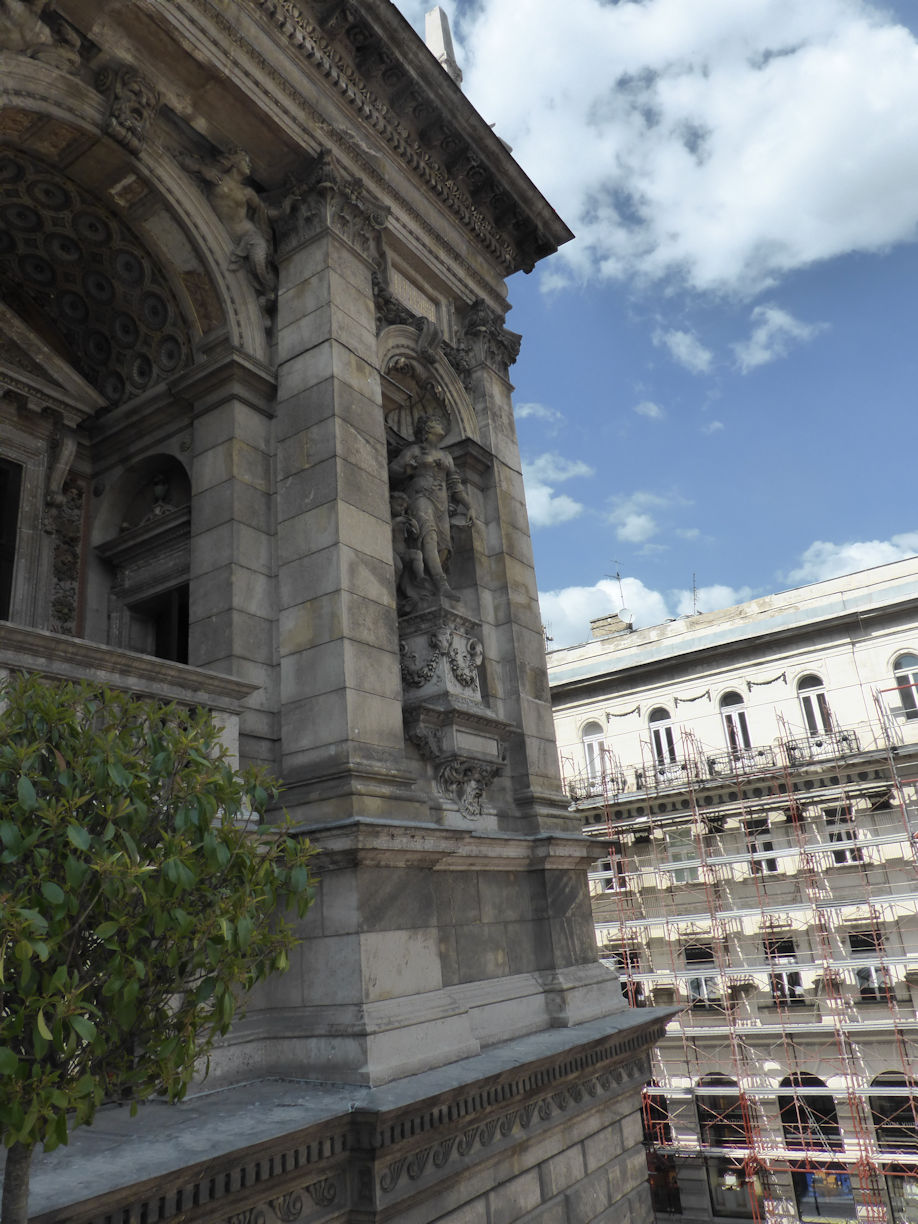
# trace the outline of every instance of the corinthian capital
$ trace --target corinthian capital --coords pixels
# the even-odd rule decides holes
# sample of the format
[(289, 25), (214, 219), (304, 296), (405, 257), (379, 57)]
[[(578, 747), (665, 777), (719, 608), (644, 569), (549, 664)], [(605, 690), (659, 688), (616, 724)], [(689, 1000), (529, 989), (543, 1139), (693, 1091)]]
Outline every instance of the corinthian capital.
[(361, 179), (345, 175), (329, 149), (322, 149), (308, 167), (300, 182), (291, 193), (289, 210), (279, 226), (279, 250), (282, 257), (322, 233), (332, 231), (378, 268), (382, 267), (383, 257), (381, 234), (387, 223), (390, 209), (369, 195)]
[(516, 360), (520, 352), (521, 336), (503, 326), (504, 317), (494, 310), (482, 299), (476, 299), (468, 309), (463, 326), (463, 338), (472, 355), (474, 364), (488, 364), (504, 373)]

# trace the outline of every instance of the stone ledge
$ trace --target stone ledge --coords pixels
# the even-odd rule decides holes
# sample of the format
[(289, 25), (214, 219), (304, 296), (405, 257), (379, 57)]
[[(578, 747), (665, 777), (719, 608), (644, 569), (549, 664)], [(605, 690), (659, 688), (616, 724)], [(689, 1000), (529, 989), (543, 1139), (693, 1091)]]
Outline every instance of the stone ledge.
[(670, 1009), (627, 1011), (574, 1028), (541, 1032), (492, 1048), (476, 1056), (378, 1088), (296, 1081), (258, 1081), (215, 1092), (202, 1092), (174, 1106), (148, 1101), (133, 1120), (126, 1109), (114, 1106), (101, 1109), (94, 1126), (76, 1131), (69, 1147), (35, 1157), (30, 1205), (32, 1224), (103, 1224), (130, 1208), (131, 1219), (200, 1221), (225, 1220), (232, 1213), (302, 1192), (326, 1208), (350, 1187), (364, 1185), (374, 1201), (395, 1191), (404, 1170), (408, 1184), (412, 1171), (443, 1169), (453, 1160), (489, 1149), (498, 1136), (511, 1142), (512, 1133), (555, 1124), (641, 1083), (649, 1071), (645, 1052), (662, 1034)]

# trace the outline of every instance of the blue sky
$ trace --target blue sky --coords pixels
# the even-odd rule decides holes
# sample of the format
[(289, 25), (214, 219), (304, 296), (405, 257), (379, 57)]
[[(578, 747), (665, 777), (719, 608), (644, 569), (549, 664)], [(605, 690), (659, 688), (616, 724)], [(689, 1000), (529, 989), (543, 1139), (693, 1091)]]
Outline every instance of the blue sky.
[[(525, 335), (521, 357), (512, 372), (543, 616), (556, 647), (588, 637), (588, 620), (627, 604), (638, 627), (697, 609), (703, 611), (918, 552), (918, 516), (912, 471), (918, 395), (918, 2), (908, 0), (565, 0), (561, 24), (557, 0), (447, 0), (466, 92), (578, 237), (531, 275), (511, 278), (509, 326)], [(421, 33), (425, 0), (400, 0), (398, 6)]]

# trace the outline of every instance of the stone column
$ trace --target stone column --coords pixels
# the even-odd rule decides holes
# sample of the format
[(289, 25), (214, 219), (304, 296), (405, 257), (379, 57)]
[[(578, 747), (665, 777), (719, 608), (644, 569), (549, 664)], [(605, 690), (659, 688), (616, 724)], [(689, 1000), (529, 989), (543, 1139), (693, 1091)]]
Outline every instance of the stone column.
[(505, 328), (502, 317), (481, 300), (471, 305), (464, 323), (465, 342), (471, 357), (472, 398), (478, 415), (482, 442), (493, 457), (493, 484), (488, 493), (488, 520), (484, 549), (486, 557), (480, 585), (491, 590), (494, 643), (486, 642), (486, 653), (502, 662), (497, 674), (499, 715), (518, 725), (524, 733), (510, 741), (509, 769), (517, 811), (511, 819), (515, 828), (579, 830), (560, 801), (561, 782), (545, 661), (545, 644), (536, 593), (536, 582), (517, 440), (514, 426), (508, 370), (518, 355), (521, 337)]
[(240, 745), (243, 756), (276, 771), (275, 658), (275, 600), (273, 522), (273, 429), (274, 381), (270, 372), (247, 357), (227, 351), (213, 354), (175, 389), (190, 402), (193, 414), (193, 437), (189, 661), (194, 665), (229, 674), (258, 686), (241, 721)]
[(308, 821), (387, 813), (393, 792), (406, 787), (387, 471), (386, 446), (376, 345), (372, 276), (386, 214), (364, 200), (360, 183), (343, 180), (328, 158), (320, 155), (311, 171), (309, 189), (296, 204), (281, 233), (278, 314), (278, 487), (277, 506), (283, 778), (288, 787), (287, 805)]

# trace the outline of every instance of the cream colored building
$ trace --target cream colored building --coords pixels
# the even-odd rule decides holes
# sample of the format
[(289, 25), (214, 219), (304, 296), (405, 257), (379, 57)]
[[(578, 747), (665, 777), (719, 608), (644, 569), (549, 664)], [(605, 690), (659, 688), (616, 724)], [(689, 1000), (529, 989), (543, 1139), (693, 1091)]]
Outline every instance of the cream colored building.
[(589, 835), (605, 843), (591, 876), (597, 937), (603, 956), (619, 971), (623, 993), (639, 1006), (673, 1004), (680, 1008), (657, 1052), (644, 1106), (652, 1185), (658, 1217), (824, 1221), (853, 1219), (915, 1224), (918, 1207), (918, 558), (636, 631), (614, 616), (593, 622), (593, 640), (549, 655), (549, 672), (562, 767), (569, 796)]

